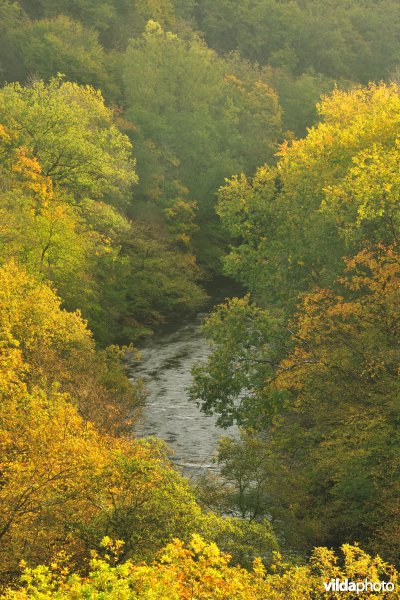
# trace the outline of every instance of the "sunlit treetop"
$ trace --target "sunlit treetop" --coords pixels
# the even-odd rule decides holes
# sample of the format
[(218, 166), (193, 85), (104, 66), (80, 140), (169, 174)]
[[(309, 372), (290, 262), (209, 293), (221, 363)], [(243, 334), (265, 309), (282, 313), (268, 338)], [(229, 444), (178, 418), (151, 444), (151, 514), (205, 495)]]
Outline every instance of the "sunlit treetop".
[(55, 184), (61, 185), (79, 202), (86, 196), (96, 199), (104, 199), (112, 203), (120, 203), (129, 199), (132, 184), (136, 183), (135, 164), (131, 155), (132, 148), (128, 138), (119, 131), (113, 121), (113, 112), (105, 106), (101, 93), (88, 86), (82, 87), (70, 82), (64, 82), (60, 76), (51, 80), (49, 84), (39, 81), (27, 86), (22, 86), (18, 83), (6, 85), (0, 93), (0, 116), (3, 123), (18, 134), (17, 145), (27, 145), (39, 161), (46, 176), (50, 176)]

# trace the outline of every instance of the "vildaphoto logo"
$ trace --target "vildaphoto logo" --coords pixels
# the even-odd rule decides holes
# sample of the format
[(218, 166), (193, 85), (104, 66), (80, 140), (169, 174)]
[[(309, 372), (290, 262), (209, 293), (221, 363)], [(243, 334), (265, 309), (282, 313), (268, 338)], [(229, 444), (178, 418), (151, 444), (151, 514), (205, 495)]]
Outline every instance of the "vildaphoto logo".
[(391, 582), (373, 582), (367, 579), (360, 581), (352, 581), (347, 578), (343, 580), (337, 579), (331, 579), (328, 583), (324, 583), (325, 591), (328, 592), (354, 592), (357, 594), (368, 592), (393, 592), (395, 589), (395, 584)]

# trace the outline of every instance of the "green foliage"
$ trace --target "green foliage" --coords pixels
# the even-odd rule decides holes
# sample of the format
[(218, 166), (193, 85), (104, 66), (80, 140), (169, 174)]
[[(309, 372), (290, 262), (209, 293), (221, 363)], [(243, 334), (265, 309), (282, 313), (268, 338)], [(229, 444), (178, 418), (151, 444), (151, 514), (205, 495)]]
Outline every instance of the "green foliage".
[(279, 550), (278, 543), (270, 522), (266, 519), (258, 521), (235, 517), (222, 519), (214, 538), (219, 548), (230, 555), (232, 564), (238, 565), (250, 571), (255, 560), (260, 559), (265, 565), (270, 566), (273, 561), (275, 553)]
[(271, 483), (267, 475), (268, 471), (271, 467), (271, 458), (265, 441), (258, 437), (253, 430), (242, 431), (241, 440), (236, 440), (227, 437), (221, 438), (218, 451), (218, 461), (222, 478), (226, 483), (227, 487), (226, 492), (228, 496), (228, 506), (240, 513), (241, 517), (253, 520), (259, 520), (266, 516), (268, 494)]
[(85, 24), (89, 24), (97, 29), (101, 29), (107, 26), (107, 22), (114, 15), (114, 8), (111, 1), (105, 0), (100, 0), (100, 2), (95, 2), (95, 0), (78, 0), (72, 3), (65, 0), (60, 0), (56, 3), (49, 0), (35, 0), (31, 2), (28, 0), (21, 0), (22, 7), (34, 18), (53, 17), (62, 14), (70, 16), (75, 19), (79, 20)]
[[(200, 232), (195, 236), (197, 254), (204, 260), (206, 255), (211, 262), (210, 246), (218, 244), (215, 232), (214, 193), (225, 177), (238, 170), (250, 170), (273, 154), (279, 131), (280, 113), (276, 96), (269, 83), (267, 74), (235, 57), (225, 60), (220, 58), (196, 37), (186, 40), (164, 31), (158, 23), (150, 21), (142, 38), (131, 41), (125, 55), (124, 78), (128, 106), (126, 114), (135, 126), (132, 135), (138, 148), (139, 195), (144, 201), (154, 201), (170, 213), (177, 201), (177, 195), (184, 195), (179, 204), (185, 203), (185, 194), (196, 200), (198, 205)], [(207, 251), (204, 244), (206, 229), (208, 237)]]
[[(116, 341), (132, 340), (143, 327), (151, 327), (176, 311), (195, 310), (203, 303), (205, 295), (196, 283), (200, 273), (192, 256), (176, 248), (170, 239), (153, 225), (145, 227), (130, 221), (126, 215), (131, 202), (131, 186), (137, 180), (129, 140), (115, 127), (112, 110), (106, 108), (100, 93), (55, 78), (48, 85), (40, 81), (28, 87), (17, 84), (6, 86), (0, 93), (0, 109), (6, 128), (1, 130), (3, 176), (7, 178), (8, 185), (0, 195), (0, 210), (2, 217), (0, 244), (0, 259), (15, 258), (32, 272), (53, 281), (68, 308), (80, 308), (88, 319), (98, 341), (103, 345)], [(176, 218), (180, 221), (185, 219), (177, 211)]]
[(243, 56), (259, 63), (288, 68), (296, 74), (312, 71), (336, 78), (347, 78), (364, 83), (384, 77), (398, 62), (396, 51), (399, 14), (399, 6), (395, 1), (365, 2), (361, 0), (350, 3), (346, 0), (333, 3), (326, 0), (309, 0), (299, 3), (288, 0), (258, 0), (254, 2), (234, 0), (205, 0), (198, 9), (198, 20), (200, 29), (205, 32), (207, 42), (214, 48), (222, 52), (238, 50)]
[(192, 399), (201, 401), (202, 410), (208, 414), (218, 414), (218, 424), (226, 426), (236, 422), (242, 425), (261, 424), (269, 420), (283, 402), (284, 395), (275, 392), (268, 384), (273, 375), (282, 351), (278, 341), (279, 337), (280, 321), (265, 311), (250, 303), (248, 296), (243, 299), (233, 298), (225, 304), (219, 305), (207, 320), (203, 328), (205, 337), (210, 341), (213, 351), (206, 363), (195, 366), (192, 372), (194, 380), (190, 393)]
[(24, 87), (18, 84), (11, 84), (4, 87), (0, 94), (0, 115), (2, 123), (17, 133), (16, 144), (26, 146), (32, 149), (34, 157), (38, 160), (46, 176), (50, 176), (55, 184), (60, 185), (78, 204), (86, 197), (99, 200), (106, 199), (107, 203), (116, 204), (127, 203), (132, 185), (137, 179), (134, 169), (135, 164), (130, 155), (131, 145), (126, 137), (118, 129), (114, 123), (112, 111), (105, 106), (101, 93), (89, 87), (80, 87), (74, 83), (64, 82), (59, 78), (55, 78), (49, 84), (39, 81)]
[[(397, 433), (398, 357), (397, 353), (399, 256), (397, 247), (388, 249), (379, 245), (374, 252), (365, 250), (353, 259), (347, 259), (347, 275), (335, 283), (342, 291), (319, 289), (307, 295), (299, 307), (298, 315), (290, 327), (294, 349), (279, 361), (268, 362), (270, 371), (262, 371), (257, 362), (279, 339), (279, 332), (269, 330), (273, 340), (266, 346), (259, 320), (254, 333), (251, 326), (243, 327), (236, 300), (219, 308), (207, 321), (214, 324), (212, 339), (216, 347), (207, 364), (195, 367), (192, 395), (202, 400), (204, 409), (216, 411), (222, 424), (236, 422), (261, 426), (265, 433), (259, 440), (248, 431), (241, 442), (225, 439), (218, 452), (224, 484), (208, 482), (204, 493), (210, 504), (228, 512), (237, 510), (244, 516), (272, 515), (276, 528), (290, 546), (299, 550), (321, 543), (337, 545), (358, 540), (394, 560), (397, 554), (398, 513), (394, 498), (398, 495), (399, 467), (397, 457), (398, 437)], [(284, 398), (284, 403), (272, 405), (281, 415), (271, 419), (271, 398)], [(241, 401), (237, 409), (228, 393), (239, 382), (234, 391)], [(264, 313), (254, 307), (253, 312)]]
[(293, 398), (289, 412), (270, 435), (276, 444), (277, 457), (290, 466), (288, 476), (297, 498), (293, 512), (298, 527), (309, 534), (311, 545), (322, 539), (330, 544), (357, 539), (393, 558), (398, 554), (399, 515), (395, 507), (399, 481), (398, 446), (398, 350), (399, 256), (397, 248), (378, 247), (375, 251), (363, 251), (354, 259), (347, 261), (347, 276), (341, 279), (346, 297), (331, 290), (318, 290), (306, 297), (293, 327), (296, 347), (282, 363), (278, 372), (277, 386), (291, 392)]
[(19, 6), (16, 2), (12, 2), (8, 0), (0, 0), (0, 81), (9, 81), (16, 77), (19, 69), (19, 62), (16, 57), (15, 36), (19, 28), (24, 27), (26, 20)]
[(58, 73), (64, 74), (68, 80), (81, 84), (89, 83), (97, 88), (101, 88), (105, 94), (110, 94), (110, 78), (108, 74), (108, 60), (103, 49), (98, 40), (98, 34), (93, 30), (84, 28), (82, 24), (62, 15), (51, 19), (45, 19), (37, 21), (28, 21), (14, 36), (15, 51), (17, 55), (19, 67), (13, 72), (13, 77), (23, 82), (29, 77), (39, 77), (48, 81)]
[(189, 539), (191, 532), (202, 526), (206, 519), (195, 499), (188, 482), (171, 466), (165, 446), (160, 440), (150, 439), (128, 443), (124, 441), (113, 444), (109, 459), (103, 470), (94, 475), (91, 481), (93, 488), (95, 510), (89, 520), (83, 513), (73, 524), (78, 536), (84, 540), (85, 546), (100, 549), (98, 542), (106, 535), (124, 541), (122, 557), (138, 560), (151, 560), (157, 551), (174, 537)]
[[(309, 131), (306, 139), (282, 145), (277, 166), (260, 168), (252, 181), (243, 176), (233, 178), (220, 192), (218, 211), (230, 234), (238, 240), (225, 261), (226, 271), (243, 282), (261, 306), (269, 308), (269, 312), (243, 301), (232, 301), (221, 307), (209, 318), (207, 334), (215, 348), (207, 364), (195, 367), (192, 395), (201, 401), (205, 411), (216, 411), (222, 424), (238, 423), (262, 428), (266, 457), (260, 473), (269, 486), (260, 503), (265, 514), (272, 516), (279, 532), (290, 546), (299, 549), (325, 543), (334, 545), (359, 540), (393, 560), (397, 554), (398, 515), (394, 505), (399, 477), (396, 455), (398, 414), (393, 398), (398, 398), (397, 332), (399, 199), (397, 182), (399, 103), (398, 87), (385, 84), (336, 92), (322, 100), (319, 110), (323, 121)], [(215, 500), (250, 511), (252, 497), (244, 476), (255, 453), (248, 440), (240, 444), (229, 442), (221, 456), (228, 492)], [(265, 315), (277, 313), (277, 305), (284, 316), (271, 327), (263, 329)], [(341, 256), (347, 253), (347, 272), (343, 273)], [(286, 484), (278, 484), (276, 472)], [(249, 324), (254, 318), (255, 332)], [(391, 531), (383, 524), (391, 522)]]
[[(308, 128), (315, 124), (318, 120), (318, 115), (317, 104), (320, 100), (321, 96), (333, 91), (337, 84), (336, 81), (321, 74), (315, 74), (311, 72), (306, 72), (297, 76), (292, 74), (288, 68), (275, 68), (271, 70), (271, 81), (278, 94), (282, 110), (282, 129), (286, 132), (285, 137), (290, 139), (294, 135), (299, 138), (305, 136)], [(341, 88), (345, 89), (349, 87), (350, 83), (346, 81), (340, 80), (339, 84)]]
[[(98, 31), (105, 46), (120, 49), (125, 46), (128, 40), (141, 34), (148, 20), (155, 19), (165, 26), (171, 27), (175, 22), (174, 4), (169, 0), (77, 0), (72, 3), (68, 0), (59, 0), (55, 3), (51, 0), (38, 0), (34, 2), (21, 0), (22, 5), (28, 13), (37, 18), (52, 18), (59, 15), (66, 15), (88, 27)], [(177, 8), (177, 13), (181, 16), (186, 15), (190, 9), (190, 1), (183, 0)]]
[[(277, 543), (271, 522), (287, 546), (303, 554), (319, 543), (338, 546), (357, 539), (395, 562), (399, 554), (398, 363), (400, 181), (398, 176), (400, 107), (398, 84), (370, 84), (367, 89), (353, 86), (397, 74), (400, 9), (396, 0), (302, 0), (159, 0), (0, 0), (0, 77), (6, 84), (0, 91), (0, 571), (4, 580), (16, 577), (20, 559), (27, 560), (22, 588), (6, 597), (181, 598), (195, 597), (297, 599), (319, 596), (327, 576), (399, 577), (388, 565), (363, 553), (357, 546), (343, 546), (343, 569), (332, 551), (316, 549), (308, 565), (290, 568), (272, 560)], [(250, 294), (219, 305), (203, 327), (213, 349), (207, 362), (195, 367), (191, 396), (224, 427), (236, 422), (245, 427), (240, 440), (222, 439), (218, 456), (220, 472), (205, 482), (199, 498), (211, 513), (202, 511), (189, 484), (172, 468), (165, 446), (155, 440), (139, 441), (127, 437), (144, 391), (128, 381), (121, 361), (127, 349), (106, 345), (136, 338), (171, 317), (198, 310), (206, 298), (198, 283), (203, 272), (216, 272), (228, 242), (232, 245), (224, 261), (225, 273), (243, 284)], [(89, 568), (89, 548), (105, 548), (109, 558), (94, 557)], [(213, 542), (243, 567), (231, 567)], [(221, 186), (216, 210), (224, 228), (215, 215), (215, 192)], [(102, 96), (122, 106), (107, 107)], [(267, 576), (263, 564), (276, 570)]]
[(337, 91), (323, 99), (319, 109), (322, 122), (311, 129), (305, 139), (284, 144), (279, 153), (277, 168), (261, 167), (252, 180), (244, 176), (234, 178), (220, 190), (217, 210), (225, 227), (238, 241), (225, 260), (226, 272), (245, 284), (263, 306), (278, 304), (290, 311), (295, 308), (298, 294), (310, 290), (316, 285), (330, 285), (341, 268), (341, 256), (355, 253), (369, 241), (375, 243), (382, 241), (390, 243), (397, 240), (397, 200), (395, 167), (396, 161), (399, 109), (397, 86), (383, 85), (359, 88), (347, 92)]

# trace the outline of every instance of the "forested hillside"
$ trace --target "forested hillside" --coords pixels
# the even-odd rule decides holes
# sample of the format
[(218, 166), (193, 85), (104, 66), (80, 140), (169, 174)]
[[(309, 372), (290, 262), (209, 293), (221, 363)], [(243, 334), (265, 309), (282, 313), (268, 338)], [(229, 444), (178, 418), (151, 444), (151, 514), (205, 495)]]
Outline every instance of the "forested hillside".
[[(330, 579), (389, 583), (389, 588), (363, 597), (396, 599), (400, 558), (399, 463), (400, 205), (400, 3), (391, 0), (0, 0), (0, 594), (5, 598), (294, 599), (352, 597), (352, 591), (324, 593)], [(141, 381), (128, 380), (125, 356), (140, 356), (135, 347), (164, 324), (205, 309), (214, 280), (240, 285), (245, 293), (215, 307), (202, 328), (212, 350), (208, 360), (194, 367), (190, 397), (224, 426), (240, 425), (240, 439), (221, 438), (217, 469), (194, 485), (174, 468), (167, 445), (155, 438), (138, 439), (133, 432), (147, 393)]]

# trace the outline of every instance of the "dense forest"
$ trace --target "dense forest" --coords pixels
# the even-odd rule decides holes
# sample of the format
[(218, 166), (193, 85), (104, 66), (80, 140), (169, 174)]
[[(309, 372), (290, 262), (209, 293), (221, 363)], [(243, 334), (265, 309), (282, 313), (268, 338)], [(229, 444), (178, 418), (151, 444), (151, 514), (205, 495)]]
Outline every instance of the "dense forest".
[[(357, 597), (398, 598), (400, 555), (400, 3), (391, 0), (0, 0), (0, 583), (1, 598), (196, 599), (291, 600), (356, 597), (352, 591), (325, 591), (331, 579), (382, 582), (389, 587)], [(157, 438), (138, 439), (134, 429), (147, 395), (142, 381), (128, 379), (126, 354), (140, 357), (137, 346), (165, 324), (209, 306), (212, 284), (223, 280), (229, 299), (213, 308), (202, 329), (212, 349), (208, 359), (194, 366), (190, 397), (223, 427), (238, 424), (241, 438), (221, 438), (216, 469), (193, 484), (173, 466), (167, 445)], [(242, 288), (242, 295), (231, 298), (230, 285)]]

